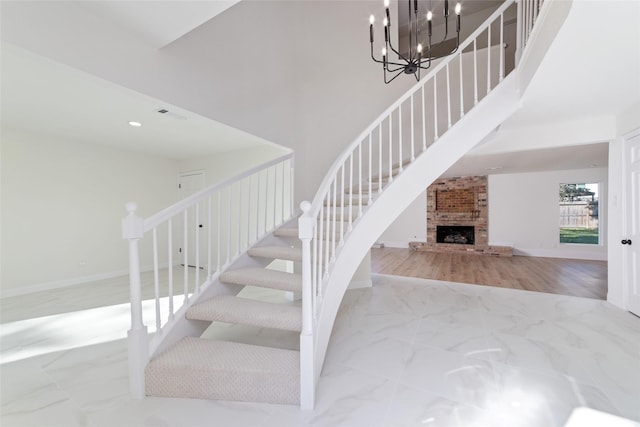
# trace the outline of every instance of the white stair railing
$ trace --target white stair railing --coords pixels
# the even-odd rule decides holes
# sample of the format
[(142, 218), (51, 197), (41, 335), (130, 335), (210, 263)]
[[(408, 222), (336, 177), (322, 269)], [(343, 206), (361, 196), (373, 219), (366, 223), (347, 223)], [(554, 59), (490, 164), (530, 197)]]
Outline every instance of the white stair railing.
[[(332, 268), (350, 234), (376, 199), (398, 175), (435, 142), (499, 84), (517, 63), (516, 55), (521, 52), (530, 34), (543, 0), (507, 0), (461, 44), (457, 51), (434, 65), (427, 75), (384, 112), (359, 135), (335, 161), (324, 178), (312, 202), (301, 202), (302, 215), (299, 220), (299, 234), (303, 249), (302, 273), (303, 277), (303, 330), (301, 336), (301, 406), (307, 409), (314, 408), (315, 388), (324, 353), (316, 335), (319, 317), (323, 308), (323, 299), (330, 291)], [(516, 46), (506, 58), (507, 34), (504, 28), (516, 19)]]
[[(186, 310), (204, 290), (214, 283), (220, 274), (258, 241), (295, 216), (293, 204), (293, 154), (287, 154), (196, 193), (145, 219), (136, 216), (136, 203), (127, 203), (126, 208), (129, 213), (123, 220), (123, 238), (129, 241), (131, 316), (131, 328), (128, 333), (129, 351), (130, 387), (134, 398), (144, 398), (144, 371), (148, 362), (172, 328), (183, 319)], [(141, 262), (150, 265), (152, 283), (141, 283)], [(149, 328), (156, 333), (150, 339)]]

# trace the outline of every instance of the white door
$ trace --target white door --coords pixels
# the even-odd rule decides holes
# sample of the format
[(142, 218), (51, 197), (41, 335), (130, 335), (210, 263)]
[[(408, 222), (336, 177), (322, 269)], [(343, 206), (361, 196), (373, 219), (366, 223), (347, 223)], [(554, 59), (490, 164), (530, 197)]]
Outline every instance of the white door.
[(621, 240), (620, 244), (624, 245), (623, 256), (623, 273), (627, 282), (625, 287), (628, 291), (628, 310), (640, 317), (640, 129), (625, 138), (624, 153), (625, 157), (624, 180), (626, 184), (625, 199), (625, 210), (626, 218), (624, 230), (624, 235)]
[[(194, 207), (189, 208), (187, 213), (186, 224), (186, 243), (184, 237), (185, 226), (183, 222), (184, 218), (180, 218), (179, 224), (181, 224), (179, 232), (180, 238), (178, 246), (179, 258), (180, 264), (185, 265), (185, 254), (186, 256), (186, 266), (193, 267), (203, 268), (202, 261), (206, 258), (202, 255), (206, 247), (203, 240), (205, 235), (204, 231), (205, 225), (204, 223), (203, 206)], [(180, 174), (178, 178), (178, 183), (179, 199), (181, 200), (203, 189), (204, 187), (204, 172), (200, 171), (190, 172)]]

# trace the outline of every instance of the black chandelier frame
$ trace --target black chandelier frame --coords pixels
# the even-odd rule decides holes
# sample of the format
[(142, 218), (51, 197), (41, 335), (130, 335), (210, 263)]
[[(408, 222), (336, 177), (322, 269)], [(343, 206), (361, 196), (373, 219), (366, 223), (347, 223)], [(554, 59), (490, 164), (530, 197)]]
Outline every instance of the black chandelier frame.
[[(371, 57), (373, 61), (383, 65), (384, 82), (388, 84), (403, 74), (413, 74), (418, 82), (420, 78), (420, 71), (429, 69), (432, 61), (452, 54), (458, 50), (460, 42), (461, 14), (461, 4), (457, 3), (454, 10), (456, 15), (456, 45), (451, 51), (439, 56), (434, 55), (432, 49), (432, 40), (433, 36), (432, 21), (433, 15), (430, 9), (426, 15), (427, 23), (427, 32), (426, 47), (420, 41), (420, 28), (418, 14), (418, 0), (408, 0), (409, 24), (409, 50), (408, 55), (404, 55), (395, 48), (391, 41), (391, 22), (389, 8), (389, 0), (384, 0), (385, 12), (385, 17), (383, 21), (384, 30), (385, 46), (382, 50), (382, 60), (376, 58), (373, 51), (374, 35), (373, 25), (375, 20), (374, 14), (370, 16), (370, 35)], [(444, 21), (445, 31), (442, 40), (435, 45), (447, 41), (449, 22), (449, 0), (444, 0)], [(389, 60), (390, 50), (399, 56), (399, 62)], [(388, 74), (392, 74), (392, 78), (388, 79)]]

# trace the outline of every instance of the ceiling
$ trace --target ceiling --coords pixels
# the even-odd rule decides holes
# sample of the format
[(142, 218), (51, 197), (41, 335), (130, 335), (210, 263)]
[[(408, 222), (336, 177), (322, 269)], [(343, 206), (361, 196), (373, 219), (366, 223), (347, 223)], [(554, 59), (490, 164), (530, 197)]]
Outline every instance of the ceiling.
[[(26, 132), (67, 141), (86, 142), (173, 159), (182, 159), (248, 148), (269, 143), (255, 136), (114, 84), (78, 70), (34, 54), (9, 44), (2, 43), (2, 132)], [(129, 120), (142, 123), (141, 127), (130, 127)], [(157, 113), (161, 108), (169, 111), (165, 114)]]
[(444, 173), (443, 177), (465, 176), (477, 176), (495, 174), (522, 173), (561, 170), (596, 168), (608, 167), (608, 142), (575, 146), (565, 146), (561, 147), (500, 153), (487, 155), (469, 155), (465, 156)]
[[(93, 76), (3, 43), (2, 50), (2, 129), (22, 130), (64, 138), (80, 140), (177, 159), (251, 147), (265, 141), (229, 127), (105, 81)], [(622, 111), (640, 100), (640, 71), (638, 49), (639, 33), (636, 14), (625, 11), (636, 2), (610, 0), (616, 6), (602, 8), (602, 2), (574, 0), (570, 14), (523, 97), (523, 107), (501, 126), (501, 130), (532, 129), (536, 124), (581, 118)], [(235, 4), (238, 0), (220, 1), (100, 1), (82, 2), (83, 6), (155, 48), (163, 47)], [(455, 165), (447, 174), (476, 174), (522, 172), (541, 170), (582, 168), (607, 165), (606, 144), (582, 145), (578, 151), (575, 147), (548, 148), (508, 153), (491, 153), (491, 140), (482, 144), (482, 155), (472, 152)], [(609, 27), (604, 38), (593, 30), (593, 22), (617, 22)], [(469, 6), (485, 7), (494, 1), (467, 2)], [(574, 97), (576, 87), (589, 88), (582, 97)], [(142, 122), (142, 128), (131, 128), (127, 123), (131, 120)], [(161, 107), (172, 113), (163, 115), (156, 112)], [(598, 51), (598, 61), (594, 61), (593, 51)]]
[(137, 36), (155, 48), (162, 48), (236, 4), (240, 0), (225, 0), (205, 1), (201, 0), (161, 1), (129, 1), (96, 0), (80, 2), (82, 6), (91, 10), (95, 13), (117, 25), (125, 31)]

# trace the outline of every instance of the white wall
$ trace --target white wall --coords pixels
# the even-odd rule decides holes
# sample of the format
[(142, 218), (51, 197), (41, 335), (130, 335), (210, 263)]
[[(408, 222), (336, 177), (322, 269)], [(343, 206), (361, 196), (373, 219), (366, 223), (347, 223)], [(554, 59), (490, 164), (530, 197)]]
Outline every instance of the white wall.
[(52, 286), (60, 286), (117, 274), (126, 274), (128, 267), (128, 254), (126, 242), (121, 238), (121, 220), (126, 214), (124, 206), (127, 201), (137, 201), (141, 217), (149, 215), (175, 201), (175, 183), (177, 168), (174, 161), (83, 143), (53, 140), (31, 135), (12, 135), (3, 131), (1, 152), (2, 252), (1, 290), (4, 296)]
[(410, 241), (417, 241), (422, 242), (426, 241), (426, 216), (427, 204), (426, 189), (420, 195), (396, 220), (380, 237), (378, 241), (388, 247), (394, 247), (407, 248)]
[[(531, 173), (490, 175), (488, 179), (489, 185), (489, 245), (513, 245), (515, 255), (604, 260), (607, 260), (607, 211), (606, 207), (608, 178), (606, 168), (587, 169)], [(558, 186), (562, 183), (600, 183), (600, 189), (600, 241), (600, 245), (559, 244), (559, 223)]]

